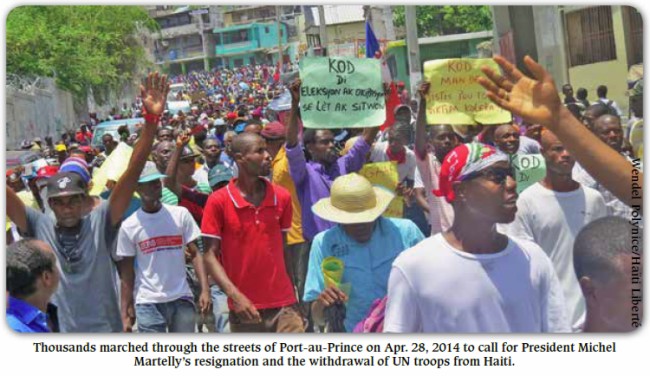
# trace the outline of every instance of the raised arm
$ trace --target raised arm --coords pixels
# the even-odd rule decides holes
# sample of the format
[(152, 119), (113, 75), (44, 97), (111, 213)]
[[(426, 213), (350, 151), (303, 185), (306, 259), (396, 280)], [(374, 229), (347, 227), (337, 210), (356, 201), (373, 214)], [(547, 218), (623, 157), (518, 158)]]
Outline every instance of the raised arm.
[(111, 224), (116, 225), (120, 223), (123, 215), (129, 206), (131, 199), (136, 187), (139, 176), (151, 151), (158, 123), (155, 119), (150, 119), (161, 115), (165, 108), (166, 97), (169, 91), (169, 86), (166, 75), (160, 77), (156, 71), (155, 73), (150, 73), (146, 80), (145, 86), (141, 86), (141, 95), (147, 115), (145, 115), (145, 123), (139, 140), (135, 146), (127, 168), (125, 172), (116, 184), (114, 189), (110, 197), (110, 210)]
[(189, 142), (190, 138), (186, 131), (181, 131), (176, 140), (176, 147), (170, 159), (165, 173), (167, 177), (164, 180), (165, 187), (171, 190), (180, 200), (182, 197), (182, 186), (178, 179), (178, 167), (184, 146)]
[(426, 95), (428, 94), (430, 87), (430, 83), (424, 82), (418, 86), (419, 104), (416, 120), (415, 151), (416, 157), (422, 160), (427, 156), (427, 144), (426, 121)]
[(494, 59), (504, 71), (505, 77), (487, 67), (481, 68), (487, 77), (481, 77), (477, 80), (487, 91), (488, 98), (497, 105), (521, 117), (530, 124), (541, 124), (554, 133), (586, 171), (619, 199), (629, 205), (634, 203), (631, 193), (632, 179), (638, 174), (639, 192), (643, 188), (643, 173), (633, 168), (632, 164), (621, 155), (604, 143), (575, 118), (563, 105), (552, 77), (544, 68), (527, 55), (524, 62), (535, 78), (529, 78), (502, 57), (497, 56)]
[(7, 215), (10, 220), (15, 223), (18, 228), (21, 232), (27, 232), (27, 217), (26, 208), (24, 204), (17, 195), (11, 188), (7, 186), (6, 188), (7, 210)]
[(297, 79), (291, 84), (289, 88), (291, 95), (291, 108), (287, 130), (286, 140), (286, 144), (288, 148), (294, 148), (298, 143), (298, 136), (299, 132), (298, 125), (298, 117), (300, 97), (301, 84), (301, 80)]

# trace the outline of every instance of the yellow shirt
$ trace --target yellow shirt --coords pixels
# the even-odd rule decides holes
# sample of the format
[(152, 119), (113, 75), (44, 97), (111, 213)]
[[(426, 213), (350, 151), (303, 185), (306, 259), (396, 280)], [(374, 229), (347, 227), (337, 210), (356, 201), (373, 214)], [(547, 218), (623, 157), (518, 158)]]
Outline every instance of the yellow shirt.
[(278, 153), (272, 162), (272, 182), (287, 189), (291, 195), (292, 203), (292, 226), (287, 235), (287, 244), (289, 245), (301, 243), (305, 241), (302, 235), (301, 208), (294, 183), (290, 175), (289, 169), (289, 165), (284, 146), (283, 146)]

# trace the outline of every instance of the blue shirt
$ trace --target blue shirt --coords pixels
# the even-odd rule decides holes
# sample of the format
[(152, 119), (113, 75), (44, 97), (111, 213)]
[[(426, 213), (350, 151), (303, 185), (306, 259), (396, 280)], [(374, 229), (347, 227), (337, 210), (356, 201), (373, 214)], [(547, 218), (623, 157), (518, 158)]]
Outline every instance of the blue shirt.
[(339, 225), (318, 234), (312, 244), (305, 286), (304, 301), (315, 301), (325, 288), (321, 265), (322, 261), (329, 256), (336, 257), (344, 262), (343, 276), (341, 283), (349, 283), (351, 288), (346, 307), (346, 317), (344, 324), (347, 332), (351, 332), (358, 323), (366, 317), (374, 300), (381, 298), (387, 295), (388, 280), (393, 261), (403, 251), (416, 245), (424, 239), (423, 234), (411, 220), (380, 217), (377, 221), (370, 241), (361, 244), (350, 238)]
[(37, 308), (22, 300), (10, 296), (6, 314), (9, 327), (16, 332), (23, 333), (38, 332), (36, 333), (47, 332), (51, 332), (47, 324), (47, 316)]

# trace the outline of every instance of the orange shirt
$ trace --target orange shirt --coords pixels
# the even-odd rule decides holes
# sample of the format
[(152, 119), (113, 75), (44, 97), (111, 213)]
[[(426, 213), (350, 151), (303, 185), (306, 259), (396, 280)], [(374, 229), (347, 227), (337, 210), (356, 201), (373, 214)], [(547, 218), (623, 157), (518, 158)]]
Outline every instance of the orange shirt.
[(288, 161), (286, 154), (285, 147), (283, 146), (278, 153), (272, 162), (272, 182), (283, 187), (288, 190), (291, 196), (292, 204), (292, 210), (293, 214), (292, 219), (292, 225), (290, 230), (287, 235), (287, 244), (289, 245), (301, 243), (305, 241), (302, 235), (301, 207), (293, 181), (290, 174)]

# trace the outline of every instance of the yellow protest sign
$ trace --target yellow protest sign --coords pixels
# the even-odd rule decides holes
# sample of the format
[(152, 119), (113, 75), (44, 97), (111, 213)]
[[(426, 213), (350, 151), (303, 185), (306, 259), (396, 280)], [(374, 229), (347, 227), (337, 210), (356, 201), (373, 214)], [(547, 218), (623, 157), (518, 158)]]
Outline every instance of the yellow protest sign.
[(427, 98), (426, 118), (428, 124), (446, 124), (457, 125), (480, 124), (501, 124), (510, 122), (512, 118), (511, 114), (492, 103), (485, 94), (485, 89), (477, 83), (477, 78), (484, 75), (479, 69), (483, 66), (488, 66), (498, 72), (500, 67), (491, 59), (443, 59), (424, 62), (424, 73), (425, 81), (431, 84)]
[[(358, 173), (370, 181), (371, 184), (381, 186), (395, 193), (396, 188), (399, 183), (399, 177), (397, 167), (397, 163), (393, 161), (386, 162), (382, 162), (366, 164)], [(396, 196), (391, 202), (389, 206), (383, 215), (386, 217), (390, 217), (403, 218), (403, 207), (404, 203), (402, 197)]]
[(90, 191), (90, 195), (95, 196), (99, 196), (104, 190), (108, 180), (118, 181), (121, 176), (125, 172), (131, 157), (133, 149), (125, 143), (120, 142), (114, 151), (106, 159), (100, 168), (94, 171), (93, 176), (93, 186)]

